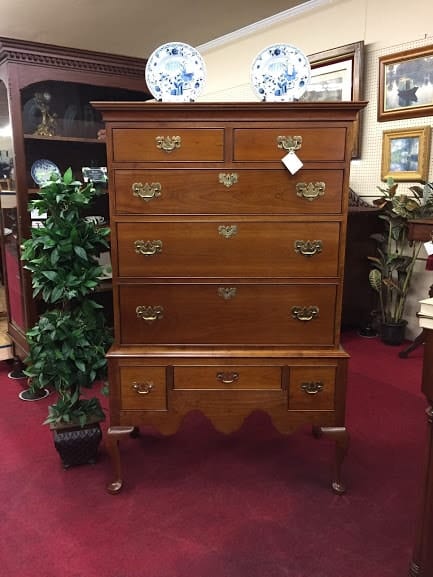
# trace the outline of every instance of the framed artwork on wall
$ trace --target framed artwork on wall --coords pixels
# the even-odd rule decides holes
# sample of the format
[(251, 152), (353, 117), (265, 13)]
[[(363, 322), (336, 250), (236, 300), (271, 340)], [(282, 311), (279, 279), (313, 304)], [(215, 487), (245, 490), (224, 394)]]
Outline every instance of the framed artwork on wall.
[[(362, 98), (364, 48), (363, 41), (353, 43), (307, 56), (311, 66), (311, 79), (306, 91), (300, 100), (312, 102), (341, 101), (356, 101)], [(359, 117), (354, 126), (354, 144), (352, 158), (359, 158), (361, 146), (361, 125)]]
[(430, 148), (430, 126), (424, 126), (425, 127), (410, 128), (386, 131), (383, 132), (382, 151), (382, 160), (381, 175), (382, 181), (392, 177), (395, 181), (409, 181), (414, 182), (427, 180)]
[(429, 116), (433, 114), (433, 45), (384, 56), (379, 58), (378, 113), (377, 117), (379, 122), (389, 120), (404, 119), (423, 116)]

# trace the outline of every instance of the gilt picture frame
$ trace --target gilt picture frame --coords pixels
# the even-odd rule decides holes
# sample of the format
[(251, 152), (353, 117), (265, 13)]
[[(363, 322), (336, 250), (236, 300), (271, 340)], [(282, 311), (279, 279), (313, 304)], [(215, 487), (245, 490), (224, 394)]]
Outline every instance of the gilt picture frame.
[(392, 178), (396, 181), (406, 181), (411, 182), (426, 181), (428, 177), (428, 168), (430, 152), (430, 144), (431, 130), (430, 126), (417, 127), (385, 131), (383, 132), (381, 177), (385, 182), (388, 178)]
[[(312, 102), (329, 101), (357, 101), (362, 99), (364, 56), (364, 41), (353, 43), (313, 54), (308, 56), (311, 67), (311, 79), (306, 91), (300, 100)], [(354, 125), (354, 140), (352, 158), (360, 158), (361, 152), (361, 116), (359, 116)]]
[(393, 120), (426, 116), (431, 116), (433, 112), (433, 45), (404, 51), (380, 57), (379, 64), (378, 108), (377, 117), (378, 122)]

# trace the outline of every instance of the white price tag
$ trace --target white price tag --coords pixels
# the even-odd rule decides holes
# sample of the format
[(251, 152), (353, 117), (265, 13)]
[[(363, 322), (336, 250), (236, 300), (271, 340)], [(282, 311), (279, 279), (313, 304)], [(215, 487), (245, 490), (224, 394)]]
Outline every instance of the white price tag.
[(429, 256), (433, 255), (433, 242), (431, 241), (424, 243), (424, 246), (428, 256)]
[(292, 175), (296, 173), (303, 165), (302, 161), (301, 161), (293, 150), (286, 155), (281, 159), (283, 163)]

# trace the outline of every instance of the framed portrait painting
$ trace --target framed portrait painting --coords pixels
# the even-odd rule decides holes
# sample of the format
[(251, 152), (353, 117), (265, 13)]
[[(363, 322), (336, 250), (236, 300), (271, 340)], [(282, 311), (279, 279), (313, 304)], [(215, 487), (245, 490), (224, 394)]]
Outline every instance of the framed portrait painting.
[(384, 56), (379, 58), (378, 112), (377, 117), (378, 121), (402, 119), (424, 116), (431, 116), (433, 112), (433, 45)]
[(428, 177), (428, 168), (430, 149), (430, 126), (411, 128), (396, 130), (384, 131), (383, 135), (382, 150), (382, 158), (381, 177), (383, 181), (392, 178), (396, 181), (426, 181)]
[[(364, 42), (361, 41), (307, 56), (311, 66), (311, 78), (306, 91), (300, 100), (312, 102), (351, 101), (361, 100), (362, 95)], [(360, 158), (361, 134), (360, 120), (358, 117), (354, 127), (354, 142), (352, 158)]]

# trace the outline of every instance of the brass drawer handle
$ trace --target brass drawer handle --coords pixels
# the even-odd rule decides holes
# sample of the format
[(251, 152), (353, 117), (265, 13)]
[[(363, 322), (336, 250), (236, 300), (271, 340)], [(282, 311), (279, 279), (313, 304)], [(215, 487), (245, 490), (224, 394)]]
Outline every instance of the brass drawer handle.
[(225, 187), (229, 188), (238, 182), (238, 174), (236, 173), (219, 173), (219, 183), (223, 184)]
[(319, 314), (319, 307), (315, 306), (293, 306), (291, 310), (291, 314), (294, 319), (305, 322), (310, 321), (317, 317)]
[(150, 394), (151, 392), (154, 388), (154, 384), (153, 382), (149, 382), (143, 383), (134, 382), (132, 383), (132, 387), (136, 392), (137, 394), (144, 395)]
[(162, 192), (161, 193), (162, 188), (161, 184), (157, 182), (155, 183), (145, 183), (144, 186), (141, 182), (139, 183), (133, 183), (131, 188), (132, 190), (133, 196), (140, 198), (146, 202), (148, 202), (152, 199), (157, 198), (161, 196)]
[(235, 297), (238, 290), (234, 287), (219, 287), (218, 290), (218, 295), (223, 298), (223, 299), (228, 300)]
[(297, 254), (300, 254), (306, 257), (310, 257), (321, 252), (322, 252), (323, 244), (321, 240), (312, 240), (314, 241), (309, 240), (303, 241), (305, 240), (295, 240), (294, 245), (294, 249)]
[(303, 182), (296, 183), (296, 192), (297, 196), (306, 199), (304, 200), (312, 201), (324, 195), (326, 188), (325, 182), (311, 182), (307, 183)]
[(157, 136), (155, 139), (157, 148), (166, 152), (169, 153), (176, 149), (179, 149), (181, 146), (181, 136)]
[(323, 390), (324, 386), (322, 382), (305, 382), (300, 385), (300, 387), (305, 393), (309, 395), (313, 395), (317, 394)]
[(277, 136), (277, 148), (282, 149), (288, 151), (293, 151), (298, 150), (302, 147), (302, 143), (303, 139), (302, 136)]
[(238, 231), (238, 229), (237, 225), (219, 225), (218, 228), (218, 233), (222, 236), (227, 239), (229, 239), (236, 235)]
[(134, 241), (135, 252), (144, 256), (152, 256), (158, 253), (161, 253), (162, 251), (163, 244), (161, 240), (149, 240), (145, 241), (141, 240)]
[(216, 375), (216, 379), (220, 382), (224, 384), (231, 384), (239, 380), (239, 374), (236, 372), (218, 372)]
[(154, 321), (162, 319), (164, 314), (164, 308), (159, 305), (154, 306), (150, 305), (140, 305), (136, 307), (136, 312), (137, 318), (141, 319), (148, 323), (153, 323)]

